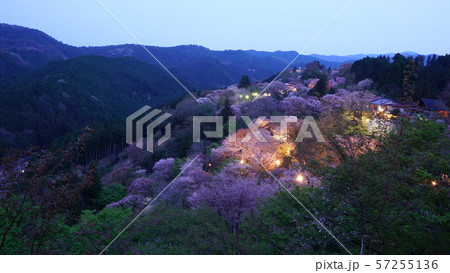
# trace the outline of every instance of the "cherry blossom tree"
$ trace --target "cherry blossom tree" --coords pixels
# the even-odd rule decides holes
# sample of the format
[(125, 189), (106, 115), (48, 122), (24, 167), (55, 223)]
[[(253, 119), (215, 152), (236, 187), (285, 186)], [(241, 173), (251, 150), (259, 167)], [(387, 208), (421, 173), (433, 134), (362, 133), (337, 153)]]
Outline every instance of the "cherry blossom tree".
[(155, 181), (144, 177), (141, 177), (136, 179), (129, 185), (127, 189), (128, 195), (122, 199), (116, 202), (110, 204), (105, 207), (115, 207), (132, 208), (137, 210), (141, 210), (147, 205), (154, 193)]
[[(255, 171), (260, 168), (258, 162), (252, 157), (256, 157), (266, 168), (271, 169), (275, 168), (282, 164), (283, 156), (279, 148), (280, 142), (274, 138), (273, 134), (269, 129), (259, 128), (259, 133), (266, 142), (261, 142), (255, 137), (250, 129), (239, 129), (233, 137), (227, 137), (223, 142), (221, 146), (215, 149), (212, 149), (210, 159), (211, 163), (216, 166), (226, 160), (234, 160), (242, 163), (243, 164), (249, 164), (256, 167)], [(264, 122), (268, 123), (270, 121), (267, 120)]]
[(334, 79), (332, 79), (328, 81), (328, 89), (335, 89), (340, 86), (345, 84), (346, 80), (344, 77), (337, 77)]
[(165, 158), (167, 159), (162, 159), (155, 163), (155, 164), (153, 168), (153, 172), (152, 177), (156, 180), (161, 180), (166, 181), (170, 179), (172, 174), (172, 169), (174, 165), (175, 159), (173, 158)]
[(262, 97), (264, 98), (259, 98), (252, 102), (252, 101), (244, 103), (240, 106), (241, 111), (242, 115), (247, 116), (248, 116), (253, 119), (257, 118), (260, 116), (266, 116), (275, 115), (279, 114), (279, 109), (277, 100), (272, 97)]
[(187, 198), (194, 192), (209, 181), (211, 175), (207, 173), (203, 170), (203, 160), (198, 157), (196, 161), (188, 160), (179, 168), (183, 171), (179, 177), (174, 180), (170, 186), (164, 193), (161, 198), (170, 204), (185, 207), (187, 206)]
[(346, 111), (361, 111), (368, 110), (369, 106), (368, 103), (375, 95), (369, 92), (359, 91), (355, 91), (351, 92), (344, 89), (339, 89), (336, 94), (330, 94), (326, 95), (321, 99), (323, 107), (323, 111), (328, 112), (335, 110)]
[(363, 80), (359, 82), (358, 82), (357, 86), (358, 90), (368, 90), (373, 82), (374, 81), (370, 79), (367, 79)]
[(192, 194), (188, 200), (192, 207), (197, 208), (203, 206), (208, 206), (212, 208), (224, 218), (235, 233), (239, 231), (239, 224), (243, 215), (256, 207), (258, 200), (266, 198), (274, 193), (278, 188), (274, 183), (262, 183), (258, 184), (256, 180), (243, 175), (244, 170), (249, 168), (237, 163), (232, 163), (227, 166), (217, 175), (211, 179), (211, 183), (204, 185)]
[(283, 111), (285, 115), (290, 115), (300, 117), (311, 115), (318, 115), (321, 111), (321, 102), (313, 97), (305, 97), (307, 98), (302, 97), (292, 96), (293, 97), (288, 97), (284, 99), (280, 102), (280, 107)]
[(146, 197), (149, 197), (153, 195), (153, 188), (155, 184), (155, 181), (151, 179), (143, 177), (141, 177), (134, 180), (127, 189), (128, 193), (131, 194), (142, 195)]

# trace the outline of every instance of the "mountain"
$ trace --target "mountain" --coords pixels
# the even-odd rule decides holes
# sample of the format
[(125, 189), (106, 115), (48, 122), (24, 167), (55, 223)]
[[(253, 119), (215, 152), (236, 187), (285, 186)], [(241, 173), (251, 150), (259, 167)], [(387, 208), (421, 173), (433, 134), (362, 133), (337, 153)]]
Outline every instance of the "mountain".
[[(277, 51), (273, 52), (250, 50), (228, 50), (218, 51), (195, 45), (181, 45), (183, 46), (167, 47), (147, 46), (145, 47), (178, 78), (189, 83), (198, 90), (225, 87), (238, 81), (242, 75), (248, 75), (252, 81), (260, 81), (282, 70), (299, 54), (295, 51)], [(132, 57), (151, 64), (160, 65), (141, 45), (130, 44), (90, 47), (74, 47), (58, 41), (41, 31), (23, 27), (5, 24), (0, 24), (0, 84), (5, 81), (25, 71), (39, 67), (52, 61), (68, 59), (84, 55), (98, 55), (112, 58), (121, 57)], [(335, 68), (345, 63), (353, 62), (367, 56), (375, 57), (381, 54), (363, 54), (343, 56), (313, 54), (300, 56), (291, 66), (304, 67), (307, 63), (318, 61), (326, 67)], [(406, 56), (418, 56), (416, 52), (402, 52)], [(394, 53), (383, 54), (393, 57)]]
[(52, 61), (71, 58), (78, 56), (82, 53), (78, 48), (61, 43), (43, 32), (33, 29), (12, 25), (4, 24), (0, 24), (0, 53), (3, 55), (9, 55), (14, 57), (25, 66), (35, 68), (46, 64)]
[(0, 24), (0, 83), (4, 82), (24, 72), (40, 67), (53, 61), (68, 59), (81, 55), (81, 52), (78, 48), (61, 43), (48, 35), (38, 30), (12, 25), (4, 24)]
[[(176, 76), (182, 80), (190, 83), (197, 89), (201, 90), (227, 86), (238, 81), (243, 74), (248, 75), (254, 81), (262, 80), (282, 70), (299, 54), (294, 51), (283, 51), (269, 52), (250, 50), (231, 50), (217, 51), (194, 45), (186, 45), (182, 46), (168, 47), (145, 46), (155, 56)], [(38, 30), (4, 24), (0, 24), (0, 83), (5, 81), (19, 74), (24, 71), (31, 70), (56, 60), (63, 60), (85, 55), (97, 55), (114, 58), (119, 57), (132, 57), (151, 64), (159, 65), (156, 61), (142, 46), (129, 44), (93, 47), (76, 47), (64, 44)], [(312, 56), (300, 56), (292, 66), (303, 66), (312, 61), (318, 61), (326, 66), (337, 67), (344, 63), (318, 59)]]
[[(314, 54), (308, 55), (308, 56), (322, 60), (329, 62), (342, 63), (351, 63), (358, 60), (362, 59), (366, 57), (377, 57), (381, 55), (392, 57), (393, 57), (398, 53), (387, 53), (383, 54), (359, 54), (342, 56), (332, 55), (322, 55)], [(413, 52), (407, 51), (405, 52), (401, 52), (400, 54), (406, 57), (415, 57), (420, 54)]]
[[(271, 52), (250, 50), (249, 49), (248, 53), (255, 56), (262, 58), (276, 59), (282, 62), (283, 67), (276, 72), (279, 72), (284, 68), (293, 60), (299, 55), (296, 51), (279, 51)], [(307, 64), (316, 61), (318, 61), (326, 67), (336, 68), (349, 61), (346, 59), (340, 61), (328, 60), (319, 58), (312, 55), (300, 55), (291, 65), (291, 67), (297, 66), (299, 67), (303, 67)]]
[[(88, 124), (119, 118), (123, 118), (145, 104), (158, 105), (168, 103), (186, 94), (178, 84), (142, 46), (129, 44), (92, 47), (75, 47), (61, 42), (38, 30), (0, 23), (0, 143), (19, 146), (25, 143), (31, 143), (46, 146), (56, 138)], [(195, 44), (171, 47), (146, 46), (168, 69), (190, 89), (204, 90), (225, 87), (238, 81), (242, 75), (248, 75), (252, 81), (261, 81), (282, 70), (299, 54), (294, 51), (277, 51), (273, 52), (250, 50), (233, 50), (215, 51)], [(351, 62), (366, 56), (361, 54), (346, 56), (302, 55), (290, 66), (304, 67), (307, 63), (318, 61), (326, 67), (337, 67), (344, 63)], [(406, 52), (411, 55), (416, 53)]]
[(45, 146), (49, 145), (52, 140), (74, 130), (99, 122), (125, 117), (146, 104), (156, 106), (169, 103), (187, 93), (164, 71), (159, 67), (129, 57), (113, 58), (108, 58), (100, 56), (81, 56), (71, 59), (52, 62), (19, 77), (0, 88), (0, 143), (17, 146), (30, 143)]

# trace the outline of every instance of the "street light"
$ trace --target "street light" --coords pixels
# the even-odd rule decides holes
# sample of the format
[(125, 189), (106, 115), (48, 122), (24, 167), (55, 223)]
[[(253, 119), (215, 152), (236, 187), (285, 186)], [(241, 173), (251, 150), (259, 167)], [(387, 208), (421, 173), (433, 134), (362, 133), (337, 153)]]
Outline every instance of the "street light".
[(302, 174), (298, 174), (296, 178), (296, 181), (300, 183), (302, 183), (304, 180), (304, 176)]

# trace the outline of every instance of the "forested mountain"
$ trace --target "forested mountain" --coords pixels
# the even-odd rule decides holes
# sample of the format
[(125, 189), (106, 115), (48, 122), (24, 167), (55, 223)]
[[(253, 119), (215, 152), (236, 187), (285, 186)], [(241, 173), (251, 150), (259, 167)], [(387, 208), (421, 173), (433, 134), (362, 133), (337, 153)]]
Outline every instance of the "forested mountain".
[(35, 68), (42, 66), (52, 61), (71, 58), (82, 54), (78, 48), (63, 44), (46, 34), (38, 30), (17, 26), (5, 24), (0, 24), (0, 82), (6, 78), (5, 76), (11, 76), (17, 74), (17, 67), (23, 70)]
[[(190, 83), (197, 89), (212, 89), (229, 85), (238, 81), (243, 74), (249, 75), (252, 80), (262, 80), (280, 71), (298, 54), (294, 51), (285, 52), (279, 51), (273, 52), (233, 50), (217, 51), (194, 45), (166, 47), (145, 46), (153, 54), (179, 78)], [(117, 45), (94, 47), (75, 47), (61, 43), (41, 31), (12, 25), (0, 24), (0, 83), (23, 71), (42, 66), (52, 61), (72, 58), (82, 55), (99, 55), (109, 57), (132, 57), (153, 64), (157, 64), (153, 57), (140, 45)], [(317, 60), (326, 66), (335, 68), (344, 62), (332, 62), (309, 56), (302, 56), (292, 65), (303, 66), (307, 63)]]
[[(141, 45), (118, 45), (95, 47), (76, 47), (64, 44), (38, 30), (4, 24), (0, 24), (0, 126), (2, 143), (18, 145), (32, 143), (46, 146), (54, 139), (90, 123), (125, 117), (144, 104), (158, 105), (167, 103), (186, 94)], [(270, 52), (250, 50), (236, 50), (214, 51), (201, 46), (187, 45), (166, 48), (151, 46), (146, 47), (190, 89), (198, 91), (223, 87), (238, 82), (242, 75), (248, 75), (251, 82), (261, 81), (281, 71), (298, 53), (294, 51), (282, 51)], [(408, 66), (408, 60), (404, 55), (415, 56), (415, 66), (412, 72), (417, 72), (417, 80), (413, 76), (411, 84), (415, 84), (415, 94), (410, 95), (416, 100), (422, 97), (436, 97), (442, 92), (449, 72), (448, 57), (443, 56), (425, 61), (424, 57), (412, 52), (406, 52), (391, 59), (367, 58), (357, 61), (353, 66), (352, 71), (358, 81), (368, 78), (373, 79), (379, 92), (395, 99), (403, 98), (404, 94), (403, 82), (405, 70)], [(363, 57), (365, 55), (340, 56), (302, 55), (291, 66), (306, 67), (307, 63), (319, 61), (322, 68), (337, 67), (343, 63)]]
[(125, 117), (146, 104), (155, 106), (168, 103), (185, 94), (184, 90), (162, 69), (153, 65), (131, 58), (108, 58), (100, 56), (83, 56), (72, 59), (53, 62), (22, 76), (0, 88), (0, 126), (1, 134), (0, 138), (4, 144), (11, 144), (18, 145), (31, 143), (46, 146), (54, 139), (74, 130), (96, 122)]

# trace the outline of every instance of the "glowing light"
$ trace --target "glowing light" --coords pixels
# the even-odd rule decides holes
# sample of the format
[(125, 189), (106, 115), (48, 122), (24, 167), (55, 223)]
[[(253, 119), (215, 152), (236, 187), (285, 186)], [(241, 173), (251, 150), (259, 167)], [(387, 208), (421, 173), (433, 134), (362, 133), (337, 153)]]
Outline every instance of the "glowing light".
[(302, 183), (304, 180), (304, 176), (302, 174), (298, 174), (296, 178), (296, 181), (300, 183)]
[(210, 163), (207, 165), (210, 167), (213, 165)]
[(431, 182), (432, 186), (436, 186), (437, 184), (437, 182), (435, 181), (433, 181)]
[(238, 96), (241, 98), (244, 96), (242, 95)]
[(26, 171), (22, 170), (20, 171), (23, 173)]
[(253, 96), (255, 97), (259, 95), (258, 94), (257, 92), (253, 92), (252, 95)]
[(275, 163), (277, 166), (281, 165), (281, 161), (280, 160), (276, 160)]
[(246, 95), (245, 98), (248, 99), (250, 98), (249, 95)]
[(383, 112), (385, 110), (380, 106), (378, 106), (378, 110), (379, 112)]
[(243, 165), (245, 164), (245, 161), (244, 160), (240, 160), (240, 164)]

